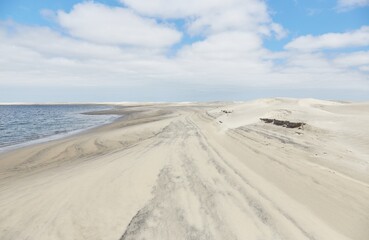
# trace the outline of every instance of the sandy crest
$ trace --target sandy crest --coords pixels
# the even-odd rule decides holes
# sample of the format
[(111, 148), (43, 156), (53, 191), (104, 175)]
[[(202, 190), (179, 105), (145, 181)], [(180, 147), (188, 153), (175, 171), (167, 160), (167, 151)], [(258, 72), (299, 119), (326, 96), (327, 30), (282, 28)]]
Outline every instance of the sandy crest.
[[(366, 240), (369, 236), (369, 103), (346, 103), (304, 99), (262, 99), (243, 103), (132, 104), (116, 111), (126, 112), (126, 117), (114, 123), (71, 137), (20, 149), (0, 155), (0, 239), (112, 239), (298, 239), (349, 239)], [(261, 122), (258, 118), (273, 118), (284, 120), (305, 122), (303, 129), (290, 129)]]

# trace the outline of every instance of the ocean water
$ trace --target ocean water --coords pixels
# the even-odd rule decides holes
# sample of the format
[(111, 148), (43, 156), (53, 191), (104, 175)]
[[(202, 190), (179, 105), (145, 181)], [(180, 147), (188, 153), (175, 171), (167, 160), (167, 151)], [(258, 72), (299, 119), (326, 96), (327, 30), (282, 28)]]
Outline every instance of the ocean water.
[(99, 110), (111, 109), (110, 107), (98, 105), (6, 105), (4, 106), (0, 106), (0, 151), (8, 148), (12, 146), (24, 145), (30, 143), (62, 137), (68, 134), (100, 125), (111, 122), (119, 116), (115, 115), (87, 115), (81, 113)]

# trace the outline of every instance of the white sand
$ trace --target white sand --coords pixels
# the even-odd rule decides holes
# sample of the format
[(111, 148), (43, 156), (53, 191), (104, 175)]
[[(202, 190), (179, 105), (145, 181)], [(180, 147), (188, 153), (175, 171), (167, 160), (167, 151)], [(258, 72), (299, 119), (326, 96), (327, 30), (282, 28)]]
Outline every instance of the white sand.
[[(124, 110), (131, 112), (128, 118), (83, 134), (20, 149), (0, 156), (0, 240), (105, 239), (113, 240), (126, 239), (297, 239), (347, 239), (368, 240), (369, 234), (369, 103), (343, 103), (306, 99), (264, 99), (245, 103), (223, 104), (148, 104), (132, 106)], [(301, 129), (290, 129), (261, 122), (260, 117), (308, 123)], [(226, 114), (220, 110), (233, 111)]]

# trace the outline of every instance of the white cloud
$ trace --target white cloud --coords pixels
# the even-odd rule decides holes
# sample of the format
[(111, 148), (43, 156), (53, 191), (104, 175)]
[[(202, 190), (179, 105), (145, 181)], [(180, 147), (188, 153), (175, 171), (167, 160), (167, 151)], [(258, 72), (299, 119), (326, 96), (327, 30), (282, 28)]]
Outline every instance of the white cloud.
[(0, 76), (0, 84), (21, 85), (33, 84), (54, 85), (62, 84), (69, 85), (78, 85), (82, 86), (89, 85), (129, 85), (153, 73), (155, 68), (158, 72), (163, 70), (157, 63), (164, 62), (160, 51), (150, 50), (139, 48), (123, 48), (115, 46), (96, 44), (64, 36), (46, 27), (32, 27), (11, 23), (0, 24), (0, 61), (1, 65)]
[(369, 74), (369, 65), (365, 65), (367, 66), (363, 66), (359, 67), (360, 70), (364, 72), (368, 72)]
[(119, 7), (109, 7), (105, 5), (92, 2), (85, 2), (74, 6), (71, 12), (67, 13), (63, 11), (58, 11), (57, 15), (57, 19), (60, 25), (66, 29), (73, 36), (96, 43), (126, 45), (148, 47), (167, 47), (172, 45), (179, 41), (181, 37), (181, 33), (169, 26), (164, 24), (159, 24), (156, 20), (142, 17), (128, 9)]
[(146, 16), (157, 17), (165, 19), (184, 19), (187, 21), (188, 33), (196, 35), (203, 35), (216, 34), (225, 31), (251, 31), (266, 35), (276, 34), (279, 38), (285, 35), (285, 30), (279, 25), (273, 22), (269, 15), (267, 7), (264, 1), (258, 0), (180, 0), (176, 1), (168, 0), (120, 0), (125, 4), (137, 12)]
[(337, 9), (340, 11), (344, 11), (352, 9), (357, 7), (361, 7), (368, 6), (369, 4), (369, 0), (338, 0), (337, 5)]
[[(13, 23), (0, 23), (0, 86), (10, 85), (71, 86), (110, 86), (116, 89), (128, 89), (133, 86), (174, 86), (170, 93), (174, 96), (182, 90), (178, 87), (182, 84), (198, 90), (198, 86), (217, 88), (228, 86), (239, 89), (254, 87), (302, 89), (308, 88), (343, 89), (369, 89), (368, 66), (364, 62), (367, 58), (367, 52), (329, 57), (319, 49), (363, 46), (368, 43), (368, 27), (345, 33), (330, 33), (319, 36), (305, 36), (295, 39), (286, 46), (287, 51), (273, 52), (266, 49), (262, 43), (266, 36), (284, 37), (285, 31), (282, 26), (274, 22), (269, 15), (265, 2), (256, 0), (206, 0), (202, 1), (136, 0), (125, 0), (126, 7), (111, 7), (91, 2), (76, 5), (69, 13), (58, 11), (55, 19), (67, 33), (46, 27), (27, 26)], [(169, 46), (178, 42), (181, 34), (172, 24), (174, 18), (186, 22), (185, 32), (200, 36), (198, 41), (181, 43), (174, 52)], [(45, 16), (53, 16), (49, 11), (43, 11)]]
[(254, 52), (262, 49), (262, 42), (258, 35), (253, 33), (245, 32), (230, 31), (212, 35), (204, 40), (195, 43), (181, 50), (178, 54), (182, 57), (195, 56), (199, 58), (201, 57), (209, 59), (224, 59), (224, 60), (245, 58), (245, 55), (250, 55)]
[(357, 30), (343, 33), (327, 33), (322, 35), (316, 36), (308, 35), (299, 37), (293, 40), (284, 47), (289, 50), (310, 51), (316, 51), (324, 49), (332, 49), (339, 48), (356, 47), (369, 46), (369, 26), (364, 26)]
[[(256, 0), (247, 0), (243, 1), (239, 0), (204, 0), (200, 1), (196, 0), (180, 0), (176, 1), (168, 0), (122, 0), (120, 1), (136, 11), (149, 16), (155, 16), (163, 18), (180, 18), (193, 17), (207, 14), (213, 12), (220, 12), (226, 10), (235, 6), (239, 6), (243, 8), (244, 3), (249, 4), (250, 10), (249, 8), (248, 12), (260, 12), (260, 9), (265, 9), (265, 5), (264, 2)], [(262, 17), (267, 17), (264, 12)]]
[[(166, 86), (184, 84), (191, 86), (210, 86), (214, 88), (227, 85), (234, 86), (239, 89), (250, 87), (312, 88), (319, 86), (321, 88), (343, 88), (362, 89), (369, 88), (367, 74), (361, 73), (366, 69), (348, 70), (348, 67), (328, 59), (322, 54), (314, 54), (287, 52), (280, 54), (276, 54), (263, 48), (262, 42), (257, 33), (249, 33), (236, 31), (219, 33), (181, 49), (177, 55), (169, 58), (160, 52), (150, 51), (140, 51), (136, 48), (125, 48), (95, 44), (86, 41), (74, 39), (57, 33), (51, 29), (8, 24), (8, 26), (0, 25), (0, 85), (45, 86), (112, 86), (126, 89), (131, 86), (160, 84)], [(171, 91), (182, 91), (179, 88)], [(285, 63), (277, 63), (280, 59)]]
[(341, 65), (339, 66), (351, 67), (356, 66), (360, 66), (367, 65), (365, 66), (369, 67), (369, 51), (358, 51), (360, 52), (355, 52), (351, 53), (341, 54), (334, 59), (334, 61), (335, 63)]

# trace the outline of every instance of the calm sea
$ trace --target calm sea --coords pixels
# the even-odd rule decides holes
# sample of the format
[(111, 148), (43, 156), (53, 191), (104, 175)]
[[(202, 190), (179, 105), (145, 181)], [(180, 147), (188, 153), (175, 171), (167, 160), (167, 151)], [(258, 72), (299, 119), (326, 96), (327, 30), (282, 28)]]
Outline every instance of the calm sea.
[(115, 115), (87, 115), (82, 113), (91, 111), (109, 109), (107, 106), (89, 105), (12, 105), (10, 106), (0, 106), (0, 151), (2, 150), (9, 149), (9, 146), (21, 145), (41, 141), (45, 141), (49, 139), (58, 138), (77, 131), (86, 129), (106, 123), (111, 122), (119, 116)]

